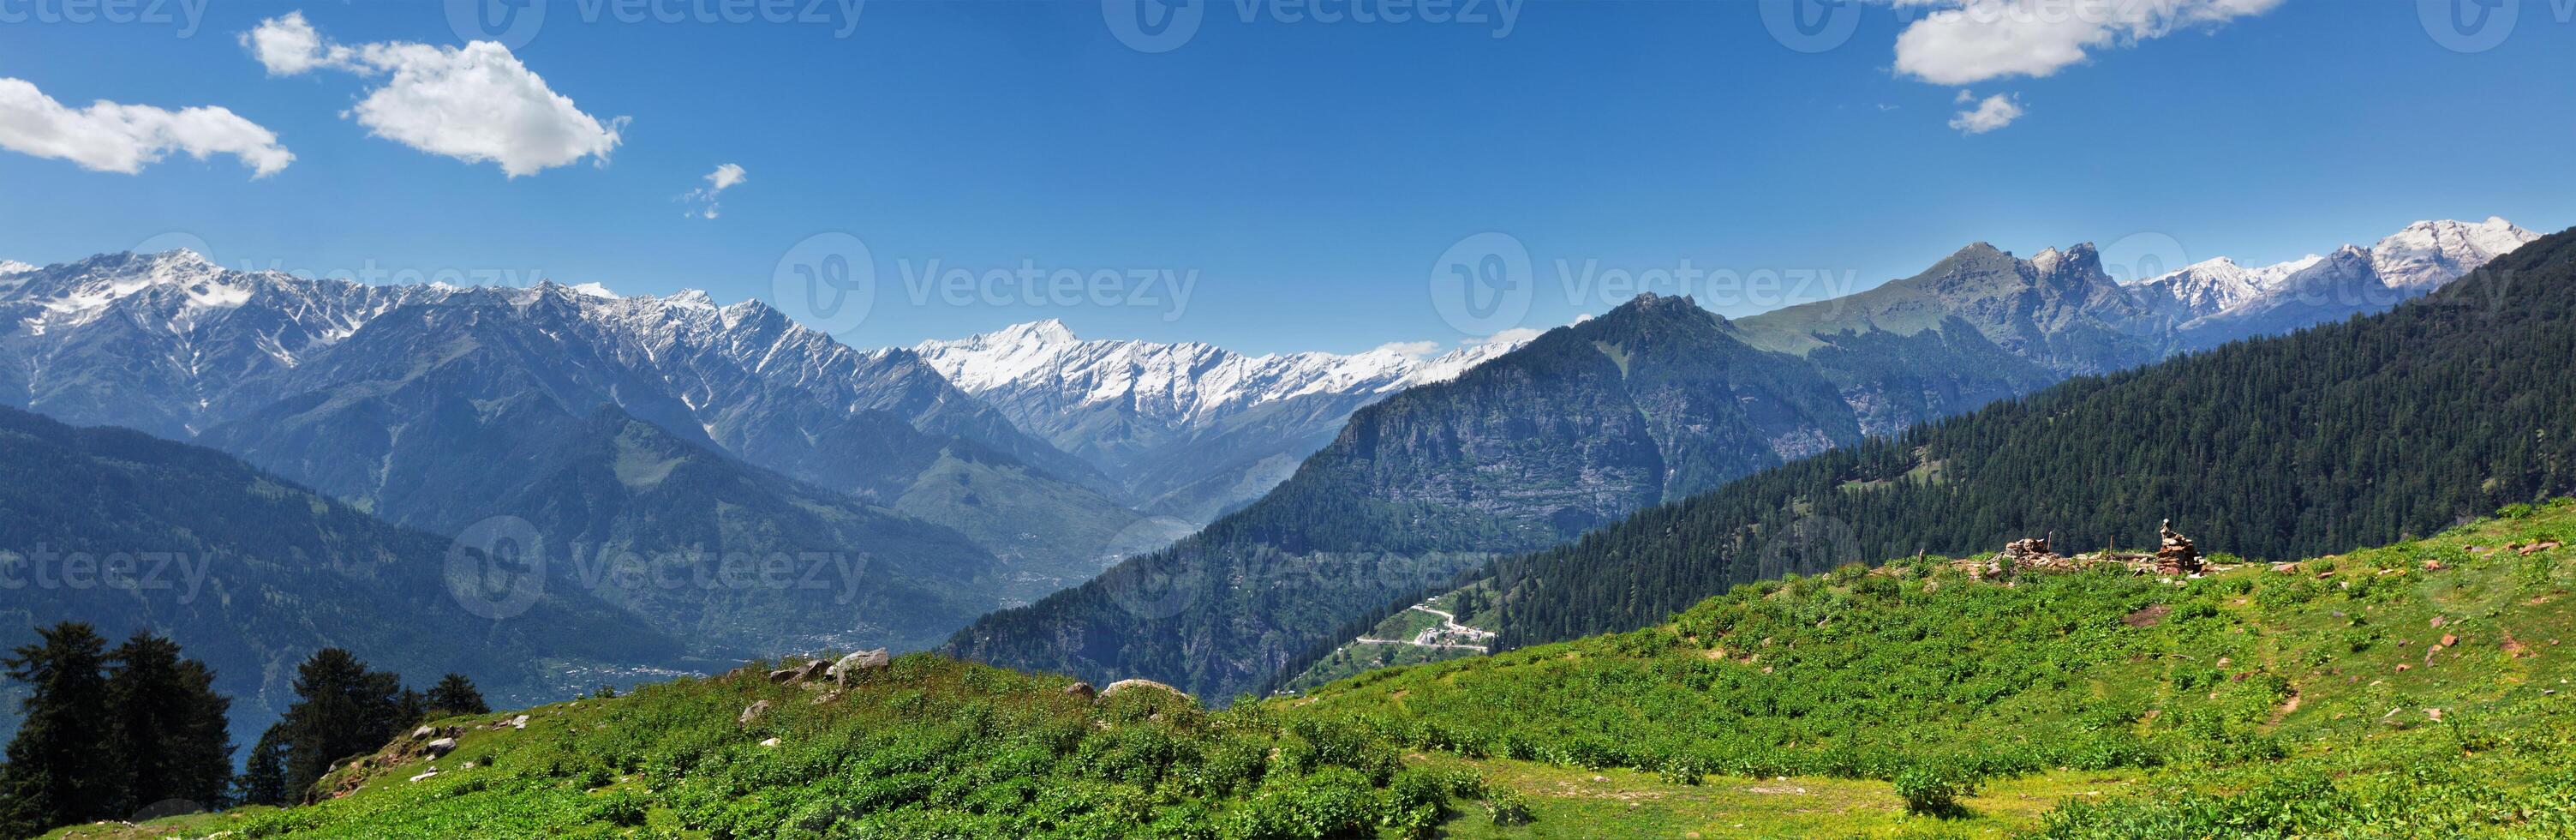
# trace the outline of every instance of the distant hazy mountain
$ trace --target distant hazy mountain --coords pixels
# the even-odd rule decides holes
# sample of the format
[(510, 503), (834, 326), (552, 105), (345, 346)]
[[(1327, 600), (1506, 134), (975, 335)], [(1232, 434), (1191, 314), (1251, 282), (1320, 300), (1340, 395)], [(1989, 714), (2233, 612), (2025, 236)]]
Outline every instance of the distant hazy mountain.
[(1078, 339), (1062, 322), (1048, 319), (960, 340), (924, 342), (913, 351), (962, 389), (992, 404), (1023, 428), (1101, 469), (1146, 510), (1201, 522), (1261, 494), (1287, 477), (1301, 459), (1327, 444), (1352, 410), (1406, 388), (1453, 378), (1466, 369), (1517, 347), (1536, 333), (1503, 336), (1428, 359), (1395, 346), (1353, 355), (1319, 353), (1249, 356), (1201, 343), (1168, 344), (1131, 340)]
[[(679, 661), (683, 646), (635, 615), (609, 606), (579, 589), (560, 589), (503, 622), (470, 611), (449, 593), (448, 537), (396, 527), (217, 452), (122, 429), (77, 428), (24, 412), (0, 407), (0, 558), (15, 585), (0, 587), (0, 649), (31, 643), (37, 627), (67, 620), (91, 622), (113, 641), (145, 628), (168, 635), (217, 671), (217, 689), (235, 699), (230, 720), (237, 744), (247, 744), (294, 699), (290, 683), (296, 663), (323, 646), (343, 646), (423, 687), (448, 671), (465, 673), (502, 706), (554, 699), (598, 684), (670, 673), (649, 667)], [(14, 699), (0, 706), (11, 729), (20, 710)]]
[[(1219, 697), (1261, 685), (1275, 670), (1385, 608), (1499, 553), (1545, 547), (1646, 506), (1708, 490), (1753, 471), (1967, 411), (2074, 376), (2135, 368), (2191, 346), (2174, 306), (2227, 294), (2176, 292), (2188, 279), (2125, 289), (2110, 278), (2090, 244), (2020, 258), (1978, 242), (1913, 276), (1845, 297), (1729, 322), (1684, 299), (1647, 296), (1589, 322), (1556, 330), (1449, 383), (1408, 390), (1356, 413), (1337, 438), (1270, 495), (1166, 551), (1133, 559), (1082, 587), (984, 619), (951, 639), (948, 650), (995, 663), (1103, 678), (1146, 676)], [(2271, 302), (2261, 327), (2283, 331), (2347, 316), (2352, 309), (2330, 303), (2301, 309), (2297, 274), (2318, 277), (2346, 256), (2282, 275), (2272, 288), (2237, 289), (2234, 313)], [(2455, 266), (2482, 262), (2479, 252), (2454, 248), (2419, 264)]]

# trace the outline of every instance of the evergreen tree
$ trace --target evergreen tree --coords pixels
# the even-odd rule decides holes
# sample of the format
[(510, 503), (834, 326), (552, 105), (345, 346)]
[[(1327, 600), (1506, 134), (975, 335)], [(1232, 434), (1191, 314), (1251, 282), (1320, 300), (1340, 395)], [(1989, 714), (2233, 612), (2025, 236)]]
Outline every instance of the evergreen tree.
[(484, 714), (491, 710), (475, 685), (465, 676), (455, 673), (448, 673), (427, 692), (426, 704), (433, 714)]
[(104, 640), (87, 624), (66, 622), (40, 630), (41, 643), (19, 647), (5, 663), (9, 677), (30, 686), (34, 692), (22, 703), (23, 719), (16, 735), (6, 748), (8, 767), (0, 773), (0, 834), (31, 837), (52, 827), (116, 816), (117, 786), (111, 760), (98, 742), (108, 729), (107, 683), (102, 674)]
[(285, 772), (285, 750), (282, 727), (273, 726), (261, 736), (250, 754), (243, 773), (235, 778), (233, 799), (236, 803), (281, 806), (287, 804), (288, 789)]
[(212, 690), (213, 672), (200, 662), (181, 658), (179, 645), (167, 638), (146, 632), (137, 634), (107, 656), (113, 667), (105, 683), (110, 723), (105, 737), (108, 756), (116, 768), (120, 796), (114, 806), (116, 813), (131, 814), (167, 800), (183, 800), (204, 807), (220, 806), (231, 767), (232, 746), (227, 733), (230, 700)]
[(326, 647), (300, 665), (293, 685), (299, 699), (263, 739), (274, 736), (283, 750), (282, 773), (286, 797), (300, 796), (338, 761), (380, 748), (404, 725), (416, 719), (417, 711), (406, 714), (404, 692), (397, 674), (367, 670), (366, 664), (347, 650)]

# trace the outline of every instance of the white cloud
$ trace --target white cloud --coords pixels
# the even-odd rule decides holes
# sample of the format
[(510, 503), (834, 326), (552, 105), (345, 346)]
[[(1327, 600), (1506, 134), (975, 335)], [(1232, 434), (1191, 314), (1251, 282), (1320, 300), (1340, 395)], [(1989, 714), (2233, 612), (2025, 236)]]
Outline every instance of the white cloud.
[(1974, 109), (1961, 111), (1947, 124), (1952, 128), (1970, 134), (1982, 134), (2005, 127), (2024, 114), (2024, 110), (2012, 96), (1997, 93), (1982, 100)]
[(2087, 51), (2130, 46), (2193, 26), (2218, 27), (2239, 18), (2263, 13), (2277, 6), (2282, 0), (1894, 0), (1896, 5), (1938, 7), (1900, 33), (1896, 45), (1896, 72), (1935, 84), (1962, 85), (2013, 76), (2045, 77), (2089, 57)]
[(253, 170), (253, 178), (267, 177), (285, 168), (295, 157), (265, 128), (220, 107), (194, 107), (173, 111), (155, 107), (98, 101), (81, 110), (70, 109), (41, 92), (34, 84), (15, 78), (0, 78), (0, 147), (39, 157), (64, 159), (90, 170), (133, 174), (177, 151), (201, 160), (216, 154), (232, 154)]
[(427, 152), (474, 162), (492, 162), (513, 178), (591, 158), (602, 164), (619, 144), (626, 117), (603, 122), (579, 110), (569, 98), (556, 93), (498, 42), (476, 41), (459, 48), (400, 42), (346, 46), (329, 43), (296, 12), (263, 21), (240, 40), (272, 75), (294, 75), (318, 68), (389, 77), (347, 113), (373, 134)]
[(333, 67), (341, 69), (355, 69), (351, 64), (351, 51), (344, 47), (326, 46), (319, 34), (297, 10), (281, 17), (265, 20), (252, 31), (240, 36), (240, 43), (250, 49), (271, 76), (291, 76), (318, 67)]
[(682, 200), (698, 205), (690, 214), (708, 219), (717, 218), (719, 208), (716, 199), (721, 192), (746, 180), (746, 170), (734, 163), (723, 163), (704, 178), (710, 186), (693, 190), (683, 195)]

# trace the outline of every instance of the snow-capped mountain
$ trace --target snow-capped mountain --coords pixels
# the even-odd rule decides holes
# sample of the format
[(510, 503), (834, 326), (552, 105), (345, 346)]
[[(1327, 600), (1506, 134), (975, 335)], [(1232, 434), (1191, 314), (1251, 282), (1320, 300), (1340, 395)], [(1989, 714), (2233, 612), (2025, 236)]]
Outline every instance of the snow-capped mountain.
[(2175, 324), (2183, 349), (2207, 347), (2235, 339), (2273, 333), (2386, 309), (2461, 277), (2499, 256), (2539, 237), (2498, 217), (2477, 223), (2448, 220), (2418, 221), (2366, 248), (2348, 244), (2330, 253), (2251, 269), (2225, 257), (2207, 261), (2127, 287)]
[(2175, 316), (2178, 322), (2241, 305), (2278, 286), (2283, 279), (2322, 260), (2322, 255), (2310, 255), (2301, 259), (2268, 266), (2247, 268), (2227, 257), (2221, 257), (2188, 266), (2181, 270), (2153, 278), (2132, 287), (2134, 291), (2159, 309)]
[(1181, 524), (1152, 525), (1103, 494), (1109, 482), (1086, 464), (1019, 430), (1000, 412), (958, 390), (907, 351), (856, 351), (755, 301), (720, 306), (703, 292), (620, 298), (599, 285), (463, 289), (431, 285), (388, 286), (223, 269), (190, 252), (110, 255), (8, 276), (0, 297), (0, 401), (86, 425), (120, 425), (215, 446), (407, 525), (450, 531), (484, 513), (466, 483), (454, 495), (419, 490), (435, 484), (399, 468), (454, 459), (453, 447), (478, 439), (516, 440), (499, 418), (539, 415), (567, 435), (602, 404), (652, 424), (679, 440), (968, 534), (1028, 578), (1007, 595), (1026, 599), (1081, 578), (1136, 527), (1166, 535)]
[(1203, 343), (1160, 343), (1137, 340), (1082, 340), (1059, 320), (1045, 320), (958, 340), (923, 342), (912, 350), (959, 387), (1001, 409), (1024, 429), (1098, 466), (1152, 510), (1202, 522), (1282, 481), (1300, 459), (1328, 443), (1351, 411), (1396, 391), (1453, 378), (1477, 364), (1516, 348), (1537, 334), (1521, 330), (1428, 358), (1418, 346), (1392, 345), (1357, 354), (1302, 353), (1250, 356)]
[(2538, 235), (2495, 216), (2475, 224), (2452, 220), (2417, 222), (2382, 240), (2371, 248), (2374, 267), (2388, 287), (2427, 291), (2466, 274), (2494, 258), (2536, 240)]

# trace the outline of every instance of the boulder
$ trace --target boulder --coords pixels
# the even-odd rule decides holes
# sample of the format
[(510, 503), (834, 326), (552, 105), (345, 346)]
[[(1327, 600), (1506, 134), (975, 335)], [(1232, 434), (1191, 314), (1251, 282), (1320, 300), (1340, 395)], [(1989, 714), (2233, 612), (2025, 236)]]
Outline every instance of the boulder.
[(414, 730), (410, 737), (415, 740), (430, 738), (438, 731), (433, 727), (423, 725)]
[(1178, 697), (1185, 700), (1191, 700), (1190, 696), (1174, 687), (1154, 681), (1142, 679), (1128, 679), (1115, 682), (1099, 693), (1102, 698), (1114, 697), (1122, 693), (1132, 691), (1161, 691)]
[(1080, 698), (1084, 700), (1091, 700), (1097, 696), (1097, 692), (1092, 685), (1086, 682), (1077, 682), (1066, 687), (1062, 692), (1067, 695)]
[(814, 659), (799, 668), (795, 681), (802, 682), (816, 680), (824, 677), (834, 663), (821, 659)]
[(772, 703), (766, 699), (754, 703), (744, 709), (738, 717), (738, 724), (747, 725), (763, 717), (770, 710)]
[(889, 667), (892, 658), (888, 649), (881, 648), (873, 650), (858, 652), (846, 656), (830, 666), (827, 673), (841, 686), (846, 687), (852, 679), (867, 672)]
[(802, 671), (798, 668), (783, 668), (768, 672), (767, 680), (772, 683), (782, 684), (794, 681)]
[(433, 758), (442, 757), (455, 749), (458, 742), (453, 738), (446, 738), (442, 737), (428, 742), (423, 748), (424, 753)]

